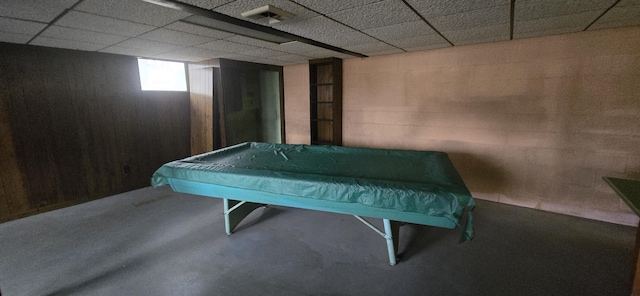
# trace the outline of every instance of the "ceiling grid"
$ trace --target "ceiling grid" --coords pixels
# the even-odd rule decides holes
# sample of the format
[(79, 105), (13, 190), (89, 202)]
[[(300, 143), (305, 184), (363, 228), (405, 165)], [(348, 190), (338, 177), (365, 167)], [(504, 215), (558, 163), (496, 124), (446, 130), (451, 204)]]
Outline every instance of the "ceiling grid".
[[(331, 57), (352, 58), (354, 54), (370, 56), (536, 37), (618, 27), (640, 25), (640, 0), (458, 0), (325, 0), (157, 0), (177, 6), (183, 5), (236, 19), (242, 24), (246, 23), (298, 38), (294, 42), (276, 43), (258, 39), (223, 28), (212, 28), (182, 21), (199, 14), (193, 10), (174, 9), (140, 0), (2, 0), (0, 4), (0, 42), (16, 43), (127, 55), (142, 57), (195, 62), (216, 58), (224, 58), (280, 65), (302, 64), (311, 59)], [(265, 20), (244, 18), (240, 13), (269, 4), (293, 14), (294, 18), (271, 24)]]

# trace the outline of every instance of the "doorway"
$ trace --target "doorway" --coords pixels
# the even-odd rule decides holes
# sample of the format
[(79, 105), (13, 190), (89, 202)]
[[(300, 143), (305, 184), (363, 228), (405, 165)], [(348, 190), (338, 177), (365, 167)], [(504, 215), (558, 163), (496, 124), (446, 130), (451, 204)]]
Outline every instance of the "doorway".
[(218, 121), (217, 134), (214, 130), (214, 143), (219, 143), (215, 149), (229, 146), (244, 142), (284, 143), (283, 102), (283, 76), (282, 67), (221, 59), (219, 75), (214, 75), (214, 86), (214, 118)]

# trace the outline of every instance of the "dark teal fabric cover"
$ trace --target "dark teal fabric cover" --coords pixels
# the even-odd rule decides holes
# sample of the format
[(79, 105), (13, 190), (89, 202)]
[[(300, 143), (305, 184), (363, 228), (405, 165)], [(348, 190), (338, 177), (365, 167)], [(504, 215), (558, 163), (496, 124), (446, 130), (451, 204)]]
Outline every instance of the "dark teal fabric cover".
[[(445, 152), (353, 148), (338, 146), (318, 146), (258, 143), (252, 142), (237, 145), (165, 164), (152, 175), (152, 183), (154, 187), (168, 184), (167, 178), (180, 179), (291, 196), (361, 204), (368, 206), (449, 218), (457, 224), (464, 212), (465, 208), (475, 206), (474, 200)], [(469, 222), (465, 231), (468, 237), (474, 236)]]

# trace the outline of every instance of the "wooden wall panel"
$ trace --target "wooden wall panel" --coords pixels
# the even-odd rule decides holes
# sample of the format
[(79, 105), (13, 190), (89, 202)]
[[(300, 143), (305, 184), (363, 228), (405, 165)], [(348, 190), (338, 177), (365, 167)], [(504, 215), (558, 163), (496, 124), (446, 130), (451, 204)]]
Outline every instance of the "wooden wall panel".
[(213, 91), (213, 70), (212, 66), (193, 64), (189, 64), (189, 71), (190, 98), (191, 110), (191, 154), (196, 155), (213, 150)]
[[(8, 100), (1, 99), (0, 102), (0, 217), (8, 217), (13, 212), (27, 211), (29, 209), (28, 200), (22, 197), (27, 197), (21, 174), (15, 174), (19, 169), (15, 156), (15, 152), (13, 140), (10, 129), (8, 124), (9, 120), (6, 104)], [(7, 92), (6, 82), (0, 79), (0, 93), (3, 97)], [(0, 68), (5, 65), (0, 59)]]
[(8, 212), (0, 207), (0, 221), (7, 220), (147, 186), (152, 172), (165, 162), (189, 156), (189, 96), (187, 92), (144, 92), (140, 90), (136, 58), (131, 57), (0, 43), (1, 68), (0, 77), (0, 131), (3, 143), (1, 152), (3, 189), (0, 204), (7, 204)]
[(55, 191), (57, 175), (54, 171), (52, 156), (52, 145), (49, 145), (55, 137), (52, 133), (50, 110), (44, 89), (44, 77), (39, 60), (31, 59), (26, 55), (20, 55), (12, 59), (3, 53), (3, 57), (8, 60), (16, 61), (16, 75), (10, 75), (13, 71), (2, 72), (7, 78), (9, 91), (8, 98), (11, 103), (8, 112), (10, 119), (10, 125), (15, 128), (13, 135), (14, 143), (20, 169), (23, 174), (23, 180), (28, 190), (28, 204), (31, 209), (56, 203), (58, 196)]

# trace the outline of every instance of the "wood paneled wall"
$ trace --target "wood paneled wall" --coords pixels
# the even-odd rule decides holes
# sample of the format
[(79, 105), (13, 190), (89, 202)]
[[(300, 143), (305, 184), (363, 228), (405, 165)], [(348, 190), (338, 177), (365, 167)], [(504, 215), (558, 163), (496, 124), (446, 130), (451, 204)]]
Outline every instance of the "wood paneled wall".
[(214, 127), (213, 104), (214, 78), (213, 74), (214, 70), (213, 66), (202, 64), (190, 64), (188, 68), (189, 70), (189, 75), (191, 115), (191, 154), (195, 155), (214, 150), (214, 136), (213, 131)]
[(163, 163), (189, 155), (189, 94), (185, 92), (141, 92), (136, 58), (124, 56), (0, 43), (0, 167), (0, 221), (4, 221), (148, 186), (151, 174)]

